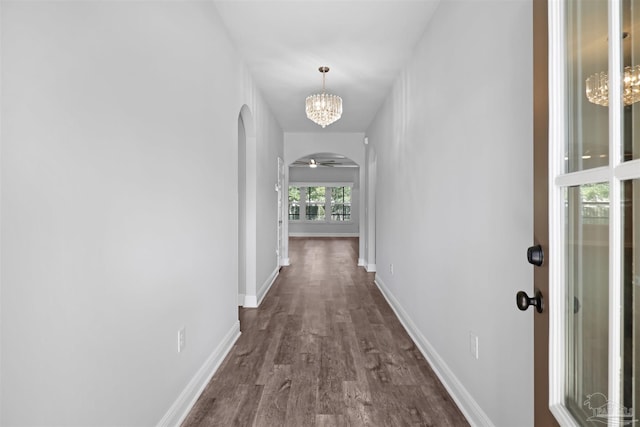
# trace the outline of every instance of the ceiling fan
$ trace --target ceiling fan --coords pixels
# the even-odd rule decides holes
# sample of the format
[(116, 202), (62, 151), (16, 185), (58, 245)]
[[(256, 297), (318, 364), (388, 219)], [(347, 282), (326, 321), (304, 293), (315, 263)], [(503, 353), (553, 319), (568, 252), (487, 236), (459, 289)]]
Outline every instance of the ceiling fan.
[(331, 159), (317, 159), (311, 158), (309, 159), (300, 159), (294, 162), (292, 166), (302, 167), (307, 166), (311, 168), (315, 168), (319, 166), (328, 167), (334, 167), (339, 163), (335, 160)]

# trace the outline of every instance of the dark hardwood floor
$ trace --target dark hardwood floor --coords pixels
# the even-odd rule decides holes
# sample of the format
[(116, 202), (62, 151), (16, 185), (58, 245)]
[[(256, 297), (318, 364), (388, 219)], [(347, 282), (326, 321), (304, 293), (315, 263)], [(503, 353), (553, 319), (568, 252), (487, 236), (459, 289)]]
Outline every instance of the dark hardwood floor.
[(242, 335), (208, 385), (185, 421), (182, 427), (213, 426), (305, 427), (311, 426), (469, 426), (465, 419), (420, 353), (373, 282), (374, 275), (357, 266), (358, 239), (353, 238), (290, 238), (291, 266), (285, 267), (258, 309), (240, 309)]

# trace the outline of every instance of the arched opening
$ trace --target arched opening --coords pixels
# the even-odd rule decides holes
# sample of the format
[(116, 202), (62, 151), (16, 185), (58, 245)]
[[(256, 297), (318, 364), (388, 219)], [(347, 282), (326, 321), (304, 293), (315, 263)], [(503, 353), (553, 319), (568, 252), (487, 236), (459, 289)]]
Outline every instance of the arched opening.
[[(317, 168), (358, 168), (359, 166), (356, 162), (346, 156), (336, 153), (312, 153), (299, 158), (289, 165), (291, 167), (308, 167), (312, 169)], [(315, 168), (312, 164), (315, 163)]]
[(241, 109), (238, 118), (238, 174), (237, 178), (238, 192), (238, 278), (237, 290), (239, 306), (256, 307), (256, 230), (256, 214), (255, 143), (255, 129), (252, 115), (250, 110), (245, 104)]
[(297, 159), (288, 165), (288, 189), (289, 197), (287, 221), (288, 225), (288, 236), (293, 238), (302, 237), (329, 237), (360, 238), (361, 229), (364, 225), (361, 215), (361, 203), (365, 195), (361, 193), (361, 172), (360, 165), (350, 158), (341, 154), (324, 152), (308, 154)]

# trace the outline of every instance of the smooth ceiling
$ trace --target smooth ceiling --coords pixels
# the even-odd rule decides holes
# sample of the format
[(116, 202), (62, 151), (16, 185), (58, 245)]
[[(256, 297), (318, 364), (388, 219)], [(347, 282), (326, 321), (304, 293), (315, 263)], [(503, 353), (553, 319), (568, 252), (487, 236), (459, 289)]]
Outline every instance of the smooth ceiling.
[[(424, 32), (439, 0), (349, 1), (314, 0), (262, 1), (227, 0), (214, 2), (241, 56), (249, 68), (260, 90), (285, 132), (364, 132), (383, 102), (400, 71), (409, 59), (416, 44)], [(327, 91), (341, 96), (343, 100), (343, 116), (339, 121), (323, 129), (306, 118), (304, 107), (305, 97), (321, 90), (322, 76), (317, 68), (324, 65), (332, 68), (327, 75)]]

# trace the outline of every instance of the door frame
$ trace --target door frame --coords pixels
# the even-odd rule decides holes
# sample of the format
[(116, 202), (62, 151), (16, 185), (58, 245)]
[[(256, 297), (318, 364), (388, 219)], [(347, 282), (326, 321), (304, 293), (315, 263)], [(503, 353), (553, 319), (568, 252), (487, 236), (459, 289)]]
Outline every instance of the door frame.
[[(609, 102), (609, 162), (607, 166), (568, 173), (564, 173), (564, 149), (567, 132), (566, 30), (565, 25), (566, 19), (565, 0), (550, 0), (548, 20), (549, 30), (549, 235), (549, 275), (550, 285), (549, 304), (550, 318), (549, 341), (549, 407), (561, 426), (578, 426), (577, 422), (564, 405), (566, 393), (566, 313), (569, 309), (565, 303), (567, 294), (566, 283), (565, 253), (564, 190), (569, 187), (608, 181), (610, 187), (609, 214), (609, 317), (608, 402), (622, 402), (621, 390), (622, 376), (622, 318), (621, 235), (621, 186), (623, 180), (640, 178), (640, 159), (624, 162), (621, 156), (623, 107), (621, 102)], [(621, 0), (609, 0), (608, 5), (608, 67), (610, 100), (622, 100), (622, 62), (621, 58), (622, 30)]]
[(279, 155), (277, 159), (278, 164), (277, 168), (278, 172), (276, 190), (278, 192), (277, 213), (277, 249), (276, 247), (277, 255), (277, 264), (278, 268), (287, 265), (284, 261), (285, 229), (284, 225), (285, 219), (288, 215), (285, 211), (285, 206), (288, 206), (288, 197), (285, 199), (285, 195), (288, 196), (288, 186), (286, 189), (285, 186), (285, 167), (284, 161)]
[(376, 272), (377, 268), (376, 261), (376, 200), (377, 156), (375, 148), (368, 143), (368, 138), (365, 138), (366, 154), (366, 172), (365, 170), (366, 180), (365, 209), (365, 268), (367, 272)]
[[(549, 220), (548, 216), (549, 182), (548, 160), (549, 156), (549, 141), (548, 50), (548, 0), (533, 0), (533, 140), (533, 183), (534, 187), (533, 198), (533, 213), (534, 223), (533, 244), (542, 246), (544, 255), (549, 254)], [(534, 310), (534, 422), (536, 427), (558, 427), (557, 423), (549, 408), (549, 268), (548, 256), (542, 265), (533, 268), (534, 286), (534, 293), (538, 290), (542, 292), (544, 308), (541, 314)]]

